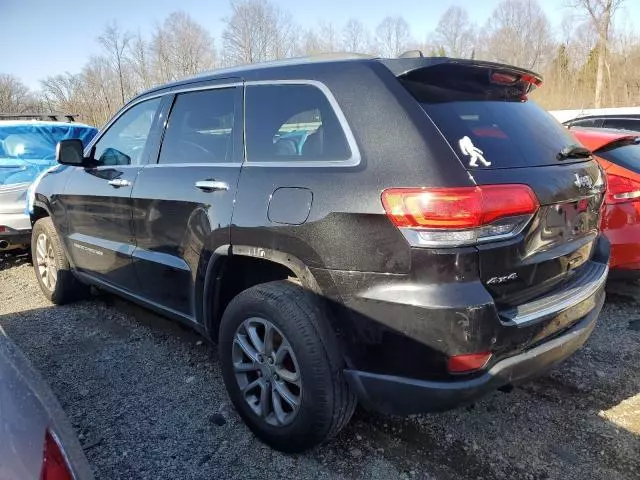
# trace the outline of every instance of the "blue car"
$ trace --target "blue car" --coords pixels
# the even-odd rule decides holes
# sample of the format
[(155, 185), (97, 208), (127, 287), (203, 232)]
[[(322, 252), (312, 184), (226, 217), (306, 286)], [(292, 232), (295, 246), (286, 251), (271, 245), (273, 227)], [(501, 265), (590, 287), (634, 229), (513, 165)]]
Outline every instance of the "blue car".
[(81, 139), (85, 146), (96, 135), (97, 129), (88, 125), (55, 121), (17, 120), (0, 120), (0, 252), (24, 247), (30, 243), (31, 225), (27, 210), (28, 189), (44, 172), (57, 167), (55, 158), (57, 145), (60, 140), (72, 138)]

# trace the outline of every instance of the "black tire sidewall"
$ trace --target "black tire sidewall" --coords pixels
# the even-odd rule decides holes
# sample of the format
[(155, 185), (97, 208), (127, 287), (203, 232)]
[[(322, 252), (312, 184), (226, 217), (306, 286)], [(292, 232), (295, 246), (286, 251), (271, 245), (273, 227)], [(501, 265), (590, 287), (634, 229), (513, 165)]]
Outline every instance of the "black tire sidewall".
[[(63, 304), (74, 300), (87, 293), (87, 288), (76, 279), (71, 270), (69, 262), (63, 249), (60, 240), (50, 217), (45, 217), (37, 221), (33, 227), (31, 249), (34, 271), (39, 285), (44, 296), (50, 301), (56, 304)], [(54, 290), (49, 290), (43, 283), (38, 271), (37, 256), (36, 252), (37, 246), (37, 240), (41, 232), (45, 234), (51, 243), (55, 259), (57, 272), (56, 284)]]
[[(258, 291), (245, 291), (233, 300), (225, 312), (220, 328), (219, 341), (220, 364), (224, 381), (229, 395), (238, 412), (250, 429), (260, 438), (275, 448), (290, 452), (302, 451), (321, 442), (328, 436), (333, 414), (332, 393), (334, 377), (324, 345), (311, 318), (303, 318), (304, 313), (295, 305), (285, 305), (282, 300), (274, 301), (263, 295), (258, 286)], [(234, 374), (232, 362), (232, 353), (233, 339), (237, 329), (247, 318), (258, 317), (268, 320), (278, 327), (290, 343), (297, 359), (302, 381), (302, 401), (299, 412), (291, 424), (281, 427), (275, 427), (266, 423), (254, 413), (243, 398)], [(285, 314), (281, 308), (288, 308), (294, 312), (294, 318)]]

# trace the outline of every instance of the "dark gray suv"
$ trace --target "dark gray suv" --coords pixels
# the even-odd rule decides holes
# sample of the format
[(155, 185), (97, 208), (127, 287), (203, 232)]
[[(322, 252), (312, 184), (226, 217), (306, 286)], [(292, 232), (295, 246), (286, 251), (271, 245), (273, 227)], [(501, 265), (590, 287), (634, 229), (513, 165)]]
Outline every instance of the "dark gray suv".
[(78, 142), (61, 141), (57, 154), (62, 167), (42, 178), (34, 195), (33, 251), (36, 274), (45, 295), (58, 304), (86, 295), (88, 284), (111, 291), (188, 324), (219, 345), (220, 363), (228, 393), (239, 414), (259, 437), (277, 449), (302, 451), (337, 433), (349, 421), (357, 402), (377, 411), (403, 414), (448, 408), (475, 400), (487, 391), (531, 377), (570, 355), (587, 340), (603, 303), (609, 246), (597, 230), (605, 183), (599, 166), (565, 129), (526, 97), (542, 81), (535, 73), (502, 64), (444, 58), (354, 59), (304, 59), (218, 71), (149, 90), (127, 103), (84, 152)]

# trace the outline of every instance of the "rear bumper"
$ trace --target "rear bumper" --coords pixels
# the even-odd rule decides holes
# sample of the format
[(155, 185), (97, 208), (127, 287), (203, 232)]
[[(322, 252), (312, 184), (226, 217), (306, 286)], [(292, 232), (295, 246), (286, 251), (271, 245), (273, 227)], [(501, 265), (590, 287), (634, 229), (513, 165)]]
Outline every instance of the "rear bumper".
[(9, 247), (13, 246), (30, 244), (31, 240), (31, 225), (29, 216), (23, 213), (0, 213), (0, 227), (7, 227), (9, 231), (0, 231), (0, 241), (5, 241), (9, 243)]
[(597, 306), (568, 330), (554, 338), (517, 355), (502, 360), (496, 363), (486, 372), (480, 376), (468, 380), (436, 381), (420, 380), (397, 376), (377, 374), (354, 370), (346, 370), (345, 375), (351, 386), (358, 395), (361, 403), (367, 408), (389, 414), (408, 414), (449, 409), (462, 404), (470, 403), (489, 392), (506, 385), (523, 381), (541, 373), (570, 356), (585, 343), (593, 330), (604, 301), (604, 294), (601, 289), (597, 294)]

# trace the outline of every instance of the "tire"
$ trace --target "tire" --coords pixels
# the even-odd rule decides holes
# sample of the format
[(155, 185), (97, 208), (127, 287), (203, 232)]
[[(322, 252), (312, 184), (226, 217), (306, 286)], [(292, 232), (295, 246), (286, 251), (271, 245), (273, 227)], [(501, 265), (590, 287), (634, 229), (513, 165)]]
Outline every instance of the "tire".
[(81, 283), (72, 273), (69, 262), (63, 250), (57, 233), (49, 216), (40, 219), (34, 224), (32, 232), (31, 254), (35, 274), (42, 292), (46, 298), (55, 304), (60, 305), (74, 301), (88, 296), (90, 291), (89, 287)]
[[(344, 366), (335, 337), (329, 327), (321, 300), (316, 299), (311, 293), (288, 281), (277, 281), (251, 287), (237, 295), (229, 304), (222, 318), (219, 334), (219, 351), (222, 374), (230, 399), (241, 417), (258, 438), (277, 450), (294, 453), (309, 449), (336, 435), (349, 421), (356, 407), (357, 399), (349, 387), (342, 372)], [(271, 368), (267, 365), (269, 356), (265, 354), (262, 362), (253, 362), (241, 345), (246, 343), (255, 346), (249, 333), (253, 329), (258, 336), (264, 333), (264, 344), (272, 343), (274, 364)], [(288, 399), (298, 399), (298, 407), (292, 407), (280, 393), (283, 385)], [(270, 405), (264, 410), (246, 399), (258, 401), (258, 396)], [(241, 384), (245, 387), (257, 382), (259, 386), (243, 395)], [(242, 366), (260, 367), (247, 373), (236, 371)], [(267, 324), (261, 321), (269, 322), (272, 342), (266, 341)], [(272, 396), (261, 397), (265, 384)], [(265, 383), (269, 372), (273, 373), (269, 383)], [(294, 382), (296, 374), (291, 372), (297, 372), (299, 389)], [(272, 411), (270, 415), (257, 412), (268, 412), (270, 406)], [(269, 353), (266, 345), (262, 352)], [(278, 410), (277, 403), (284, 407)]]

